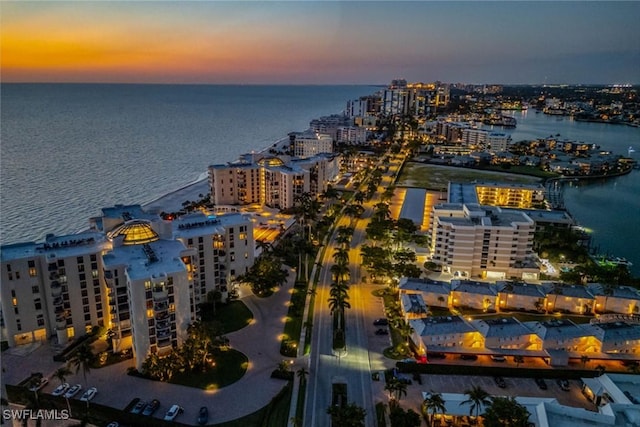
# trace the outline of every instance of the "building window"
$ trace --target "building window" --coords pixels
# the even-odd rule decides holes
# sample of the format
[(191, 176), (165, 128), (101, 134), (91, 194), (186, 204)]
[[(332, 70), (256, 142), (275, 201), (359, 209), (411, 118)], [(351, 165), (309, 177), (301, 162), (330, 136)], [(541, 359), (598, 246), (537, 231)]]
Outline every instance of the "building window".
[(40, 299), (39, 298), (35, 300), (34, 301), (34, 305), (36, 310), (41, 310), (42, 308), (42, 304)]
[(89, 299), (87, 298), (83, 298), (82, 300), (82, 304), (84, 305), (88, 305), (89, 303)]
[(84, 306), (83, 308), (83, 312), (86, 313), (90, 313), (90, 307), (88, 306)]
[(145, 290), (150, 290), (151, 288), (151, 281), (145, 281), (144, 286), (145, 286)]
[(44, 318), (40, 317), (43, 315), (39, 315), (37, 319), (37, 324), (40, 328), (41, 327), (45, 325), (45, 321)]
[(39, 294), (40, 290), (39, 291), (39, 286), (32, 286), (32, 293), (35, 294)]
[(84, 319), (85, 321), (89, 321), (91, 320), (91, 316), (90, 313), (88, 313), (84, 315)]

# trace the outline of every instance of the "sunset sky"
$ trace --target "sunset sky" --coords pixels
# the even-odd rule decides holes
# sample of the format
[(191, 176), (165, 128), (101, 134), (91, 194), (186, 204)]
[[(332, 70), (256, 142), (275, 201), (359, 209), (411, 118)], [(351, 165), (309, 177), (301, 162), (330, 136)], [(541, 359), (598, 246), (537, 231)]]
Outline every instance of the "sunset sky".
[(74, 82), (306, 84), (383, 84), (395, 77), (412, 81), (432, 81), (480, 83), (640, 83), (640, 2), (207, 2), (35, 2), (19, 1), (0, 4), (2, 82)]

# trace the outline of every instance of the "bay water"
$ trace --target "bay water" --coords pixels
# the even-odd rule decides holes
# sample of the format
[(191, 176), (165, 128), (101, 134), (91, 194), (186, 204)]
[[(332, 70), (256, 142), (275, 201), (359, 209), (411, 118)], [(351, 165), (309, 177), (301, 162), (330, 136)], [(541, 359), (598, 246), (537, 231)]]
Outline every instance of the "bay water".
[[(633, 263), (631, 270), (634, 276), (640, 276), (640, 170), (634, 170), (627, 175), (603, 180), (589, 180), (567, 183), (564, 189), (564, 199), (565, 207), (578, 223), (590, 231), (592, 238), (592, 246), (601, 254), (625, 258)], [(513, 115), (517, 120), (517, 128), (499, 131), (510, 133), (514, 142), (559, 135), (558, 138), (584, 142), (597, 145), (603, 150), (630, 157), (640, 163), (640, 128), (623, 125), (585, 122), (576, 121), (569, 117), (548, 116), (530, 109)], [(629, 153), (630, 146), (635, 152)]]

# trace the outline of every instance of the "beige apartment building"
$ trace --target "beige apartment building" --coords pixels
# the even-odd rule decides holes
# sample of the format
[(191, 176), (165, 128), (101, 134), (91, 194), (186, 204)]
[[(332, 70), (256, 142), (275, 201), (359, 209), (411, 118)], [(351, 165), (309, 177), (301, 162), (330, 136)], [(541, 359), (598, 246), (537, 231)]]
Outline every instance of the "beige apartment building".
[(431, 231), (430, 255), (433, 262), (442, 266), (443, 270), (457, 277), (476, 277), (499, 280), (514, 277), (524, 279), (537, 279), (540, 267), (533, 261), (534, 255), (532, 250), (535, 224), (526, 214), (512, 211), (507, 212), (495, 207), (472, 204), (447, 203), (434, 206), (430, 217)]
[(285, 156), (279, 157), (264, 156), (253, 162), (243, 162), (215, 165), (209, 166), (209, 182), (211, 190), (211, 201), (217, 205), (242, 205), (255, 203), (281, 209), (288, 209), (294, 206), (298, 197), (304, 193), (319, 194), (325, 190), (327, 183), (336, 178), (339, 171), (338, 157), (327, 154), (319, 154), (302, 159), (290, 159)]
[(52, 338), (61, 346), (97, 327), (111, 329), (115, 351), (133, 349), (138, 369), (149, 353), (164, 354), (185, 340), (188, 324), (197, 319), (198, 303), (203, 302), (208, 291), (219, 290), (226, 297), (231, 282), (253, 264), (255, 245), (251, 220), (237, 213), (214, 216), (197, 213), (166, 222), (154, 214), (145, 212), (139, 205), (117, 206), (102, 209), (102, 216), (90, 219), (91, 231), (64, 236), (47, 236), (44, 242), (7, 245), (0, 247), (2, 284), (0, 291), (2, 337), (11, 347)]

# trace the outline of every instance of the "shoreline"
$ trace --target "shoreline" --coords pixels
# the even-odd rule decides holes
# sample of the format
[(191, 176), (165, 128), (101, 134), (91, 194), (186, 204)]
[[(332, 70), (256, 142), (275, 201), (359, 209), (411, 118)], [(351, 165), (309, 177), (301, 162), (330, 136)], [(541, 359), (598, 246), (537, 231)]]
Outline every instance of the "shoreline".
[[(209, 178), (209, 174), (207, 169), (199, 178), (192, 182), (184, 185), (175, 190), (160, 196), (148, 202), (139, 204), (147, 211), (159, 213), (163, 211), (168, 212), (176, 212), (183, 208), (182, 203), (187, 200), (194, 201), (199, 199), (200, 194), (206, 195), (210, 193)], [(289, 141), (288, 136), (279, 139), (263, 148), (256, 151), (254, 150), (248, 153), (242, 154), (255, 154), (264, 153)]]

